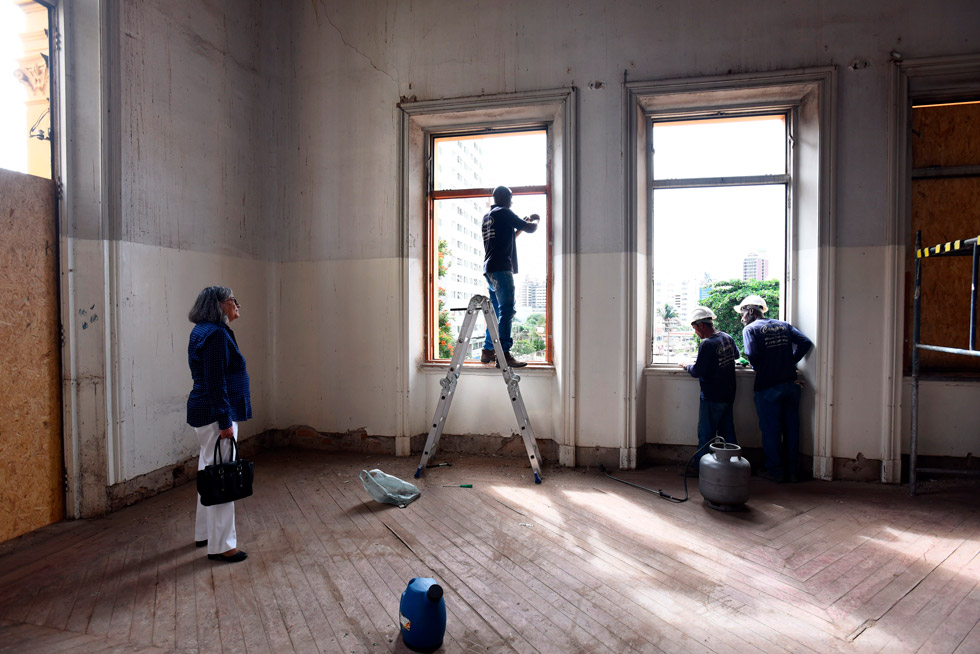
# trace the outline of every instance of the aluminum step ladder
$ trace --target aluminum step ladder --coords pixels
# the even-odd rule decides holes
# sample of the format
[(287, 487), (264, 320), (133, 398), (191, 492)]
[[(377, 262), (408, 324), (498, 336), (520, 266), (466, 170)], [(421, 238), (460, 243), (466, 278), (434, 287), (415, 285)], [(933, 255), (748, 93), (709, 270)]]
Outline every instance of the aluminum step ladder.
[[(448, 415), (465, 359), (470, 350), (470, 342), (473, 329), (480, 312), (482, 312), (493, 342), (496, 354), (500, 355), (504, 351), (499, 336), (498, 322), (490, 300), (487, 296), (474, 295), (466, 308), (454, 308), (453, 311), (466, 311), (466, 315), (462, 324), (447, 374), (440, 382), (442, 388), (441, 396), (436, 408), (418, 469), (415, 474), (416, 479), (420, 478), (430, 458), (436, 450)], [(498, 361), (534, 474), (534, 483), (540, 484), (542, 480), (539, 466), (540, 457), (536, 441), (519, 388), (520, 377), (509, 367), (504, 356), (497, 356)]]

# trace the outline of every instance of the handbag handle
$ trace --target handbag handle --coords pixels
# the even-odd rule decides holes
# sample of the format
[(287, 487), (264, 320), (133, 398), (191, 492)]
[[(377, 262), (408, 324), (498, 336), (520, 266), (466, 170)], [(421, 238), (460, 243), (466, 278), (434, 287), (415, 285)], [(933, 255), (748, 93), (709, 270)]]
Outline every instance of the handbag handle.
[[(224, 462), (220, 458), (221, 456), (219, 446), (222, 439), (218, 438), (216, 441), (214, 448), (213, 460), (215, 464), (220, 464)], [(231, 437), (232, 446), (232, 451), (230, 456), (229, 463), (235, 461), (237, 458), (237, 444), (235, 439)]]

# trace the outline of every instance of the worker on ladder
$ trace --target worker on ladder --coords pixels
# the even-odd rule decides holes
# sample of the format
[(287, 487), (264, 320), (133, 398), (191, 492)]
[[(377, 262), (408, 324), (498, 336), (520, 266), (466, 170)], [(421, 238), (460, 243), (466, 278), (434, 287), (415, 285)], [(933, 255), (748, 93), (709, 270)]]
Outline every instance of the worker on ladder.
[[(513, 341), (511, 335), (513, 317), (515, 313), (515, 291), (514, 274), (518, 272), (518, 262), (515, 237), (521, 232), (533, 233), (537, 230), (540, 217), (534, 213), (524, 221), (511, 210), (513, 192), (505, 186), (499, 186), (493, 190), (493, 204), (490, 211), (483, 217), (482, 232), (485, 254), (483, 271), (488, 282), (490, 299), (499, 324), (499, 336), (507, 364), (513, 368), (527, 366), (526, 362), (514, 359), (510, 351)], [(481, 357), (481, 363), (489, 363), (497, 359), (489, 328), (486, 334)]]

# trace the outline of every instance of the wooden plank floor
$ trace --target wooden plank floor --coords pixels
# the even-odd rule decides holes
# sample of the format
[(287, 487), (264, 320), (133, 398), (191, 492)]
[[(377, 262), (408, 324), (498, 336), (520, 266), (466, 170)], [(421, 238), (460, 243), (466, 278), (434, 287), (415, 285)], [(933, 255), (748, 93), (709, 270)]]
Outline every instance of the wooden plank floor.
[[(418, 459), (285, 450), (258, 455), (255, 495), (236, 505), (239, 538), (249, 560), (233, 565), (211, 562), (193, 544), (194, 488), (188, 484), (100, 519), (59, 523), (0, 546), (0, 652), (236, 652), (406, 652), (398, 631), (399, 596), (412, 576), (433, 576), (445, 587), (448, 622), (444, 652), (691, 652), (980, 652), (980, 487), (962, 481), (924, 486), (924, 495), (910, 499), (905, 488), (839, 482), (778, 485), (753, 478), (749, 511), (721, 513), (705, 507), (692, 480), (690, 502), (672, 503), (587, 470), (545, 469), (544, 484), (534, 485), (526, 461), (455, 456), (452, 467), (429, 470), (418, 483), (424, 494), (404, 510), (373, 502), (360, 485), (359, 470), (377, 468), (411, 481)], [(636, 483), (681, 496), (684, 487), (676, 467), (615, 473)], [(473, 489), (442, 486), (472, 482)]]

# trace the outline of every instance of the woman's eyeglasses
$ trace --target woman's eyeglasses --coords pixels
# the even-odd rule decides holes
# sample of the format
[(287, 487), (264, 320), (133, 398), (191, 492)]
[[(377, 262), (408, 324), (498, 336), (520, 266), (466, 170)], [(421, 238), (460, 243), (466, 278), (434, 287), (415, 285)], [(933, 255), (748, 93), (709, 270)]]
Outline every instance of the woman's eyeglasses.
[(238, 300), (233, 296), (231, 296), (225, 301), (230, 301), (234, 303), (236, 307), (240, 307), (241, 306)]

